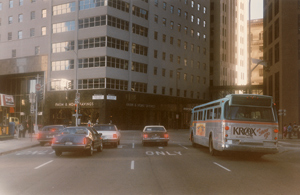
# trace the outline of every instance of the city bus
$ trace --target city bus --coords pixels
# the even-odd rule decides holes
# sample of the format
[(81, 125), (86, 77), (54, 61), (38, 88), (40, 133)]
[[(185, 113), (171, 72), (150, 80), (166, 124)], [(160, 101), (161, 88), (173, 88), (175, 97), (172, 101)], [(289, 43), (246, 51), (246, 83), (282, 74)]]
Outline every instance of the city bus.
[(215, 155), (225, 151), (253, 152), (256, 156), (261, 156), (265, 154), (273, 154), (278, 152), (278, 118), (272, 96), (245, 94), (231, 94), (224, 98), (197, 106), (192, 109), (190, 132), (190, 139), (194, 147), (200, 145), (208, 147), (211, 155)]

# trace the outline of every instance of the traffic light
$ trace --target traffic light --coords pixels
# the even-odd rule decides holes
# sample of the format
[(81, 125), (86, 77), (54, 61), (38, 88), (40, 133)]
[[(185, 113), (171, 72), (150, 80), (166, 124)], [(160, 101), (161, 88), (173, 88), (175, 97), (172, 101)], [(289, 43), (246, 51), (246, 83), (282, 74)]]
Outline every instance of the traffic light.
[(77, 111), (77, 104), (75, 104), (74, 112), (76, 115)]
[(43, 91), (39, 91), (37, 92), (38, 100), (41, 101), (45, 98), (44, 97)]

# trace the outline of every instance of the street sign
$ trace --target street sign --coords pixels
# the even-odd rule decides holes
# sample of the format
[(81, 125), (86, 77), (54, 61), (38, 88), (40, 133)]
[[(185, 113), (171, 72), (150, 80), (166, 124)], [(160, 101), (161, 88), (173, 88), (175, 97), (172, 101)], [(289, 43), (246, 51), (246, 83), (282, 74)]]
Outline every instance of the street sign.
[(35, 103), (35, 99), (36, 95), (35, 93), (30, 93), (29, 96), (29, 102), (31, 103)]
[(98, 95), (96, 94), (92, 96), (92, 99), (95, 100), (104, 99), (104, 95)]
[(107, 95), (107, 100), (117, 100), (117, 97), (114, 95)]
[(31, 104), (30, 111), (32, 115), (34, 112), (34, 104)]
[(41, 84), (36, 84), (35, 89), (37, 90), (35, 91), (40, 91), (42, 87), (41, 88)]

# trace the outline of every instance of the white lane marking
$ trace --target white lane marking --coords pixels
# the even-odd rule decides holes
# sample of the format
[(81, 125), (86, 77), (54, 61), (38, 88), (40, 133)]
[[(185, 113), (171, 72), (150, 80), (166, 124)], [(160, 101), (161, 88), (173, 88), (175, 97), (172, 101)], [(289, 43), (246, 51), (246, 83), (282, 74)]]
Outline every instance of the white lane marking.
[(134, 167), (134, 161), (131, 161), (131, 168), (133, 171)]
[(181, 144), (177, 144), (180, 146), (186, 149), (189, 149), (186, 147), (181, 145)]
[(226, 167), (223, 166), (215, 162), (213, 163), (220, 167), (230, 172), (231, 170), (226, 168)]
[(38, 169), (54, 161), (52, 160), (49, 161), (41, 165), (34, 168), (34, 169)]
[(134, 148), (134, 143), (132, 143), (132, 148)]

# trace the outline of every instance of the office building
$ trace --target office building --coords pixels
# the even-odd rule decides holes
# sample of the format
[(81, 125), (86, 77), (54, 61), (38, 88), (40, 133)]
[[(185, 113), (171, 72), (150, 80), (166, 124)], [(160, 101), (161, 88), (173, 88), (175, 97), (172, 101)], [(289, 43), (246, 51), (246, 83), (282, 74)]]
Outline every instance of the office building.
[(188, 128), (190, 119), (190, 109), (195, 105), (209, 100), (209, 58), (210, 2), (205, 0), (148, 0), (79, 0), (75, 1), (65, 0), (10, 0), (0, 2), (0, 16), (1, 24), (0, 28), (1, 40), (0, 65), (1, 69), (0, 78), (0, 92), (13, 95), (16, 103), (14, 113), (9, 113), (23, 119), (27, 118), (32, 110), (28, 98), (29, 94), (37, 91), (36, 87), (38, 82), (42, 86), (41, 91), (43, 98), (38, 104), (38, 124), (74, 124), (75, 99), (79, 100), (80, 123), (84, 124), (90, 119), (94, 124), (98, 118), (99, 123), (114, 123), (121, 129), (141, 129), (144, 125), (153, 124), (159, 124), (164, 125), (168, 128)]

